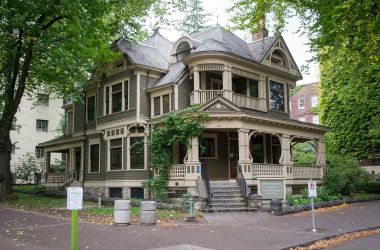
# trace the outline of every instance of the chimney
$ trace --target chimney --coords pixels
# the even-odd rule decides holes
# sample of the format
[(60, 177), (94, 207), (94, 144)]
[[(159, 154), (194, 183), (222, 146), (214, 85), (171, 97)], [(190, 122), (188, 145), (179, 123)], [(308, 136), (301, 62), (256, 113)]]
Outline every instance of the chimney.
[(265, 20), (265, 16), (263, 16), (259, 22), (258, 26), (259, 30), (257, 33), (252, 33), (252, 42), (263, 39), (264, 38), (268, 37), (268, 30), (266, 28)]

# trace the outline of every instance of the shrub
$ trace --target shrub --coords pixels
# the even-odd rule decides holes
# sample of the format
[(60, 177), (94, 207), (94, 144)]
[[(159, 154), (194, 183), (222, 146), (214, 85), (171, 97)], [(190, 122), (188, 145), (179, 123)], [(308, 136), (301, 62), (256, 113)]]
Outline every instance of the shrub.
[(27, 153), (19, 158), (19, 161), (18, 161), (14, 170), (14, 173), (17, 179), (21, 180), (22, 184), (23, 183), (31, 184), (35, 179), (37, 173), (38, 174), (42, 173), (43, 167), (43, 161), (40, 159), (36, 158), (34, 154), (30, 153)]
[(66, 171), (66, 161), (62, 160), (55, 159), (54, 163), (50, 165), (50, 169), (49, 167), (50, 172), (55, 173), (62, 173)]
[(376, 181), (372, 182), (368, 183), (368, 184), (365, 189), (366, 192), (370, 194), (380, 194), (380, 181)]
[(324, 177), (324, 183), (327, 189), (333, 194), (338, 194), (347, 196), (356, 193), (361, 192), (365, 192), (368, 185), (372, 179), (371, 175), (366, 171), (359, 167), (359, 163), (355, 159), (348, 157), (344, 157), (335, 155), (329, 156), (327, 172)]

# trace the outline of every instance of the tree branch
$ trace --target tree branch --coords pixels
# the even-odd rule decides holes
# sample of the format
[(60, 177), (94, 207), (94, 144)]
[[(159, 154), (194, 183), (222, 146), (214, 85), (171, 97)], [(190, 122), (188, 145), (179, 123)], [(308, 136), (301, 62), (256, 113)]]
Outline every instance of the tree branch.
[(42, 25), (41, 30), (45, 30), (47, 29), (55, 23), (68, 17), (67, 15), (62, 15), (64, 16), (57, 16), (52, 19), (47, 23), (43, 26)]

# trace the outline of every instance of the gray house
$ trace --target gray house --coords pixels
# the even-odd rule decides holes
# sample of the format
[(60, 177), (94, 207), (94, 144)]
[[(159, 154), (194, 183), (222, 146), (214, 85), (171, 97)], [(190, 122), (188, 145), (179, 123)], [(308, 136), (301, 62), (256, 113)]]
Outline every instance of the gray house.
[[(310, 178), (321, 181), (325, 167), (325, 151), (324, 134), (328, 128), (289, 119), (289, 90), (302, 76), (285, 42), (282, 37), (267, 37), (265, 33), (254, 35), (256, 40), (248, 44), (234, 34), (217, 26), (191, 36), (184, 36), (172, 43), (157, 32), (142, 43), (130, 42), (120, 39), (112, 43), (112, 48), (121, 51), (123, 56), (103, 69), (104, 75), (97, 74), (84, 91), (85, 99), (83, 103), (66, 103), (62, 106), (67, 115), (67, 133), (62, 137), (40, 144), (45, 153), (45, 186), (55, 188), (77, 181), (89, 192), (102, 192), (111, 197), (149, 197), (140, 184), (154, 174), (151, 170), (147, 140), (151, 125), (166, 113), (182, 109), (194, 103), (202, 104), (198, 110), (208, 112), (210, 118), (205, 125), (205, 152), (199, 154), (197, 137), (191, 139), (192, 147), (187, 152), (179, 145), (173, 145), (173, 163), (168, 190), (173, 196), (196, 189), (205, 177), (203, 173), (207, 168), (208, 178), (213, 184), (242, 183), (265, 198), (284, 198), (297, 186), (304, 186)], [(311, 140), (316, 150), (314, 166), (293, 166), (291, 148), (293, 144)], [(49, 158), (52, 151), (66, 154), (67, 169), (65, 173), (58, 174), (49, 172)], [(131, 147), (138, 143), (139, 147)]]

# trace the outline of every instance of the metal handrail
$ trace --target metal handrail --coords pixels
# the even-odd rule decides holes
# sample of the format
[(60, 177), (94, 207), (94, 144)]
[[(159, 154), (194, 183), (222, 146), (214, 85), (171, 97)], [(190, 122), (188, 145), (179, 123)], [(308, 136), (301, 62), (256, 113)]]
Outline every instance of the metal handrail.
[(205, 182), (207, 194), (208, 197), (207, 204), (209, 206), (211, 202), (211, 198), (212, 194), (211, 190), (210, 183), (208, 176), (208, 174), (206, 166), (202, 166), (203, 172), (203, 177)]
[(236, 178), (240, 188), (243, 194), (243, 196), (246, 202), (247, 202), (247, 198), (251, 196), (251, 190), (246, 181), (244, 177), (239, 164), (237, 164), (237, 176)]

